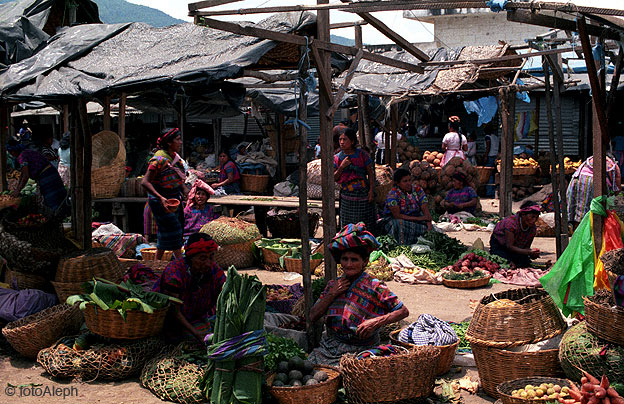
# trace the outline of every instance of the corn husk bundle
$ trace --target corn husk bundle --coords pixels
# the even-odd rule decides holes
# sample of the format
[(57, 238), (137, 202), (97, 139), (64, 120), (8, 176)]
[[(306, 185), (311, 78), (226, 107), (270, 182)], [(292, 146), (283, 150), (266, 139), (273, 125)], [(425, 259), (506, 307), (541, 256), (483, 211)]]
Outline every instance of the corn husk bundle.
[(421, 155), (418, 147), (411, 145), (407, 140), (401, 140), (398, 144), (397, 151), (399, 155), (399, 160), (401, 163), (410, 161), (416, 159), (420, 159)]
[(256, 225), (240, 219), (222, 216), (208, 223), (201, 228), (200, 232), (210, 235), (216, 243), (220, 246), (236, 244), (253, 241), (260, 239), (261, 235)]
[(439, 183), (439, 176), (437, 170), (428, 162), (424, 160), (422, 161), (414, 160), (409, 164), (409, 168), (412, 174), (414, 183), (422, 187), (427, 194), (435, 194), (438, 189)]

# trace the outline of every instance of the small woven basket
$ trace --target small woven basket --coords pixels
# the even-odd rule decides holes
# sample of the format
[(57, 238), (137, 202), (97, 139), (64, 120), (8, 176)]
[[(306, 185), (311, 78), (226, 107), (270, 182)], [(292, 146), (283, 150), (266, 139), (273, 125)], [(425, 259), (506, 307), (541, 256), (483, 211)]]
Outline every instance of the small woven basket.
[[(330, 404), (335, 402), (337, 398), (341, 375), (338, 369), (330, 366), (316, 365), (314, 369), (324, 371), (328, 376), (327, 380), (314, 385), (309, 385), (297, 387), (269, 387), (269, 393), (277, 400), (279, 404), (298, 404), (302, 403), (311, 404)], [(267, 384), (271, 385), (276, 374), (271, 374), (267, 379)]]
[(619, 345), (624, 345), (624, 308), (618, 307), (613, 308), (593, 302), (591, 298), (584, 297), (585, 311), (587, 326), (588, 330), (600, 338)]
[(72, 295), (81, 294), (85, 293), (81, 286), (83, 282), (59, 282), (51, 281), (60, 302), (65, 303), (68, 297)]
[(0, 198), (0, 210), (13, 206), (17, 206), (20, 204), (21, 198), (16, 198), (4, 196), (5, 197)]
[(522, 378), (537, 376), (564, 376), (558, 357), (558, 349), (545, 350), (534, 352), (516, 352), (475, 343), (471, 343), (471, 347), (479, 374), (480, 381), (485, 392), (492, 397), (497, 398), (499, 394), (496, 389), (498, 385), (506, 381)]
[[(528, 378), (522, 378), (504, 382), (497, 386), (496, 389), (499, 397), (503, 404), (535, 404), (536, 399), (524, 399), (512, 396), (513, 390), (523, 389), (528, 385), (538, 386), (544, 383), (546, 384), (551, 383), (556, 384), (562, 387), (566, 386), (570, 388), (571, 384), (569, 380), (549, 377), (530, 377)], [(544, 400), (536, 400), (539, 402), (544, 402)], [(557, 401), (555, 400), (545, 400), (548, 401)]]
[(95, 248), (85, 252), (78, 252), (64, 257), (60, 260), (56, 274), (55, 281), (60, 282), (80, 282), (89, 281), (95, 276), (115, 282), (120, 281), (123, 275), (121, 266), (119, 260), (114, 252), (107, 248)]
[(266, 192), (269, 179), (269, 175), (261, 175), (245, 174), (241, 174), (241, 191), (245, 192), (256, 193), (261, 193)]
[(9, 284), (11, 288), (14, 288), (18, 290), (31, 289), (46, 290), (50, 289), (50, 282), (44, 277), (39, 275), (26, 273), (18, 271), (7, 270), (5, 277), (5, 282)]
[[(523, 345), (549, 339), (563, 332), (566, 328), (566, 324), (558, 308), (545, 290), (536, 288), (514, 289), (486, 296), (482, 299), (476, 308), (466, 334), (466, 339), (472, 343), (503, 348)], [(502, 307), (489, 304), (502, 299), (512, 300), (515, 304)]]
[(252, 267), (254, 262), (253, 247), (254, 243), (253, 241), (247, 242), (222, 246), (218, 249), (215, 255), (215, 260), (217, 264), (223, 268), (229, 268), (229, 266), (233, 266), (239, 269)]
[(438, 347), (426, 346), (418, 346), (410, 349), (408, 353), (382, 357), (372, 357), (358, 360), (354, 354), (343, 355), (340, 361), (345, 389), (350, 403), (367, 403), (388, 402), (428, 397), (434, 389), (435, 373), (440, 353)]
[(476, 279), (464, 280), (452, 280), (444, 278), (442, 279), (444, 286), (451, 288), (470, 289), (482, 287), (488, 285), (492, 276), (488, 275), (481, 278)]
[(276, 264), (279, 265), (280, 259), (280, 255), (274, 251), (268, 248), (261, 248), (264, 263), (268, 265), (272, 265)]
[[(284, 264), (286, 272), (293, 272), (297, 273), (302, 274), (302, 259), (288, 257), (284, 257)], [(312, 273), (321, 263), (324, 259), (310, 259), (310, 269)]]
[[(266, 221), (267, 227), (270, 232), (272, 237), (277, 238), (284, 238), (301, 239), (301, 227), (298, 213), (291, 212), (289, 213), (274, 215), (270, 215), (266, 217)], [(311, 212), (308, 217), (309, 236), (313, 238), (319, 223), (320, 217), (319, 213)]]
[(480, 185), (481, 184), (488, 184), (491, 177), (494, 173), (495, 169), (494, 167), (478, 166), (474, 168), (477, 170)]
[(40, 350), (49, 347), (62, 336), (75, 334), (79, 331), (83, 318), (79, 306), (70, 306), (66, 304), (60, 304), (10, 323), (5, 326), (1, 332), (14, 349), (24, 356), (30, 358), (35, 358)]
[[(155, 247), (148, 247), (140, 250), (142, 260), (147, 261), (154, 261), (156, 260), (157, 248)], [(163, 255), (161, 259), (163, 261), (171, 261), (171, 260), (173, 256), (173, 252), (171, 251), (164, 251)]]
[(125, 169), (126, 159), (126, 152), (124, 144), (116, 133), (104, 130), (92, 136), (92, 149), (91, 194), (94, 199), (110, 198), (115, 197), (119, 194), (126, 175)]
[[(456, 351), (460, 341), (459, 340), (452, 345), (436, 346), (439, 348), (440, 352), (438, 363), (436, 368), (435, 375), (441, 375), (448, 372), (450, 369), (455, 356)], [(416, 345), (399, 341), (398, 337), (401, 330), (396, 330), (390, 333), (390, 340), (393, 344), (402, 346), (409, 349), (410, 348), (418, 346)]]
[(125, 339), (137, 339), (150, 337), (159, 334), (162, 329), (168, 308), (168, 307), (155, 310), (152, 314), (136, 310), (130, 310), (126, 311), (126, 319), (124, 319), (117, 310), (106, 310), (96, 309), (95, 305), (87, 303), (84, 313), (85, 322), (89, 330), (94, 333), (108, 338)]
[(384, 205), (386, 201), (389, 192), (392, 188), (393, 186), (393, 182), (389, 182), (389, 183), (383, 185), (379, 185), (375, 187), (375, 202), (379, 205)]

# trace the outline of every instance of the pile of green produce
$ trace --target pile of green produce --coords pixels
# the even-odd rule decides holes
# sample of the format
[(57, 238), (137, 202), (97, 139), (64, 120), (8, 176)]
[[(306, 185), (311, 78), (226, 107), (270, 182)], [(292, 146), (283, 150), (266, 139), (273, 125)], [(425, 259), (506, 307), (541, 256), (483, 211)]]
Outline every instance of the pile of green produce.
[(387, 254), (388, 253), (393, 250), (397, 247), (399, 246), (399, 244), (395, 238), (393, 236), (389, 235), (382, 235), (378, 237), (377, 236), (377, 240), (380, 244), (379, 250), (380, 250)]
[(443, 279), (454, 280), (469, 280), (480, 279), (486, 277), (486, 273), (480, 270), (477, 270), (473, 272), (459, 272), (451, 271), (443, 275)]
[(323, 277), (319, 277), (321, 278), (314, 279), (311, 286), (312, 290), (312, 301), (315, 302), (319, 299), (327, 284), (327, 280)]
[(465, 219), (464, 218), (463, 222), (469, 224), (474, 224), (478, 225), (482, 227), (486, 227), (490, 224), (489, 223), (478, 217), (469, 217)]
[(425, 253), (413, 253), (410, 246), (398, 246), (387, 254), (390, 258), (395, 258), (402, 254), (403, 254), (413, 262), (417, 266), (435, 271), (437, 271), (448, 265), (449, 259), (445, 253), (437, 251), (432, 251)]
[(469, 321), (464, 321), (459, 323), (452, 323), (454, 322), (449, 323), (455, 332), (458, 337), (460, 341), (458, 348), (458, 350), (463, 351), (470, 351), (471, 349), (470, 343), (466, 340), (465, 335), (470, 323)]
[(294, 356), (287, 361), (282, 361), (278, 363), (277, 372), (273, 380), (272, 385), (274, 387), (299, 387), (305, 385), (313, 385), (328, 380), (328, 376), (327, 373), (321, 370), (315, 371), (313, 363), (298, 356)]
[(267, 347), (267, 353), (264, 357), (264, 365), (266, 371), (276, 371), (279, 363), (286, 361), (290, 358), (297, 357), (306, 358), (306, 353), (297, 344), (294, 340), (274, 335), (269, 333), (266, 337)]
[(300, 251), (301, 247), (301, 239), (278, 239), (263, 238), (255, 242), (255, 245), (259, 248), (265, 248), (270, 250), (276, 253), (281, 256), (286, 254), (291, 255), (296, 252)]
[(127, 311), (132, 310), (136, 310), (152, 314), (155, 310), (165, 308), (171, 302), (181, 303), (183, 302), (179, 299), (155, 292), (143, 290), (141, 286), (135, 284), (129, 280), (118, 285), (112, 282), (95, 277), (92, 281), (86, 282), (82, 285), (85, 294), (69, 296), (65, 302), (70, 305), (80, 303), (80, 309), (84, 310), (88, 304), (96, 305), (96, 309), (107, 310), (117, 310), (125, 320)]
[(424, 239), (433, 243), (433, 249), (444, 254), (448, 258), (446, 262), (451, 262), (456, 260), (469, 249), (458, 240), (447, 235), (447, 234), (434, 231), (428, 231), (423, 237)]
[(491, 254), (486, 251), (479, 249), (474, 249), (462, 255), (459, 259), (464, 260), (466, 256), (470, 254), (474, 254), (475, 256), (484, 258), (485, 260), (498, 265), (501, 268), (509, 269), (509, 263), (506, 259), (501, 257), (497, 255)]

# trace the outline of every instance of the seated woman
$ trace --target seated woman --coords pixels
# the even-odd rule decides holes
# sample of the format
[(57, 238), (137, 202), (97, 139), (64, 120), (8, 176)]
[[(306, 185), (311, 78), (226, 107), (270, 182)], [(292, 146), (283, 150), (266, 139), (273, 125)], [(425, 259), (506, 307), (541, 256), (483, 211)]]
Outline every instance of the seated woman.
[(492, 234), (490, 241), (490, 253), (497, 255), (509, 260), (518, 268), (525, 268), (530, 266), (531, 260), (540, 256), (540, 250), (536, 248), (530, 248), (536, 233), (536, 221), (540, 213), (540, 206), (533, 202), (527, 201), (522, 204), (521, 208), (517, 214), (505, 218), (497, 224)]
[(401, 245), (407, 245), (416, 243), (418, 237), (431, 229), (431, 223), (432, 219), (428, 207), (427, 198), (423, 190), (420, 186), (412, 184), (412, 178), (410, 172), (405, 169), (400, 168), (395, 171), (393, 176), (394, 186), (387, 195), (385, 207), (381, 224), (388, 234), (392, 235)]
[(215, 254), (219, 246), (206, 234), (200, 233), (194, 233), (189, 237), (185, 247), (185, 256), (170, 263), (154, 286), (153, 290), (181, 299), (184, 302), (180, 305), (174, 305), (168, 314), (167, 323), (164, 328), (168, 338), (173, 341), (194, 338), (203, 343), (204, 337), (210, 329), (209, 318), (215, 315), (217, 299), (225, 282), (226, 277), (223, 271), (215, 262)]
[(184, 209), (184, 240), (186, 241), (190, 235), (199, 231), (203, 225), (219, 217), (219, 215), (214, 213), (212, 207), (206, 203), (212, 194), (214, 196), (214, 191), (208, 184), (198, 178), (189, 193), (187, 203)]
[(228, 195), (233, 195), (241, 193), (240, 185), (241, 177), (238, 167), (232, 160), (228, 151), (224, 149), (218, 155), (220, 166), (219, 181), (211, 186), (215, 189), (222, 188), (223, 192)]
[(477, 192), (467, 184), (467, 180), (464, 174), (458, 172), (453, 175), (453, 187), (447, 194), (445, 198), (441, 203), (441, 207), (445, 209), (449, 213), (455, 213), (463, 211), (473, 214), (475, 213), (478, 202)]
[(380, 339), (378, 331), (382, 326), (399, 321), (409, 315), (408, 310), (393, 292), (389, 290), (385, 284), (364, 272), (370, 253), (380, 246), (373, 235), (365, 230), (364, 223), (349, 224), (331, 241), (330, 250), (335, 259), (341, 264), (344, 275), (334, 281), (330, 281), (309, 314), (313, 323), (326, 315), (326, 332), (321, 339), (320, 346), (310, 353), (309, 360), (316, 364), (337, 365), (342, 355), (348, 353), (356, 353), (378, 345)]

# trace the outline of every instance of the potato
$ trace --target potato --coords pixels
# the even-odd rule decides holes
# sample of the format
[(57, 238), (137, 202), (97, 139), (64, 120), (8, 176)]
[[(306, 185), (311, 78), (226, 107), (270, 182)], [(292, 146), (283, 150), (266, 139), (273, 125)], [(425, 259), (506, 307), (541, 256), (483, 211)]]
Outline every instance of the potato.
[(428, 182), (428, 186), (431, 190), (432, 189), (436, 188), (437, 182), (435, 179), (430, 179)]
[(431, 175), (429, 171), (427, 170), (428, 171), (423, 171), (420, 177), (420, 179), (428, 180), (429, 179)]
[(434, 198), (435, 203), (439, 204), (443, 199), (441, 195), (436, 195)]
[(423, 188), (427, 188), (428, 182), (425, 180), (420, 180), (420, 186)]
[(441, 160), (439, 159), (435, 159), (433, 162), (434, 165), (438, 167), (440, 166), (441, 162)]
[(437, 154), (437, 158), (441, 160), (442, 158), (443, 160), (444, 154), (445, 153), (438, 152)]
[(412, 170), (412, 175), (419, 178), (422, 173), (422, 168), (421, 170), (420, 166), (415, 166)]
[(425, 170), (429, 168), (430, 166), (430, 164), (426, 161), (422, 161), (420, 164), (422, 170)]
[(432, 155), (429, 155), (426, 159), (427, 162), (429, 163), (433, 163), (435, 159), (436, 158)]
[(418, 161), (414, 160), (412, 161), (411, 161), (409, 165), (410, 169), (412, 169), (416, 166), (420, 164)]

